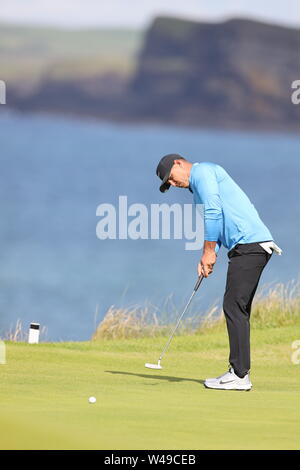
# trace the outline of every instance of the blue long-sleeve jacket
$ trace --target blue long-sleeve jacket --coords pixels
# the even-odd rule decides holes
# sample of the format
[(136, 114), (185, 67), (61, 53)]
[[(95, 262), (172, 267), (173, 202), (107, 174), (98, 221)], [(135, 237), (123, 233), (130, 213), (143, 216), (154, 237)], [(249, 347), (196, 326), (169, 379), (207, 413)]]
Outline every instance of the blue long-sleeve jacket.
[(208, 241), (216, 241), (217, 243), (215, 250), (217, 253), (222, 245), (230, 251), (237, 243), (247, 243), (269, 241), (273, 240), (271, 233), (261, 220), (257, 211), (247, 196), (243, 191), (220, 165), (210, 162), (202, 162), (192, 164), (189, 178), (190, 188), (193, 192), (194, 204), (204, 204), (204, 239)]

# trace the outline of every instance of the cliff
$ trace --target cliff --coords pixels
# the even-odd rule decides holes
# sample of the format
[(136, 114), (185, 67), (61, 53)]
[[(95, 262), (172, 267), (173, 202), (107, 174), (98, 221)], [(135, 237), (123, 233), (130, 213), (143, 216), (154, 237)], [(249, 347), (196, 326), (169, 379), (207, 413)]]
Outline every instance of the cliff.
[(145, 115), (178, 122), (217, 125), (259, 126), (272, 127), (279, 125), (289, 127), (300, 126), (300, 108), (291, 103), (291, 83), (300, 76), (300, 30), (293, 29), (247, 20), (236, 19), (216, 24), (200, 23), (167, 18), (157, 18), (148, 32), (140, 57), (138, 70), (130, 88), (138, 104), (136, 109), (137, 115)]
[(11, 91), (11, 105), (24, 110), (42, 110), (95, 116), (100, 118), (127, 121), (176, 123), (185, 125), (292, 130), (300, 130), (300, 107), (291, 103), (291, 85), (294, 80), (300, 80), (300, 30), (243, 19), (234, 19), (221, 23), (203, 23), (163, 17), (155, 19), (146, 34), (142, 49), (136, 60), (137, 64), (132, 76), (125, 79), (115, 73), (97, 77), (88, 75), (62, 80), (47, 77), (30, 95), (22, 96), (17, 89)]

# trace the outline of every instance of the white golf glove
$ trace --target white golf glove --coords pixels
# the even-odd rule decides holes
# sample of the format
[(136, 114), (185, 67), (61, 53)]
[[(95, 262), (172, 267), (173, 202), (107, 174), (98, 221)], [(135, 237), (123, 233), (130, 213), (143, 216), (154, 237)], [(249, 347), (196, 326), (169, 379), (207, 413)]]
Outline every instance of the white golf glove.
[(281, 255), (282, 253), (282, 249), (277, 246), (274, 242), (275, 241), (269, 241), (271, 242), (266, 242), (260, 243), (260, 247), (261, 245), (265, 250), (267, 252), (270, 254), (272, 254), (272, 249), (277, 253), (275, 254)]

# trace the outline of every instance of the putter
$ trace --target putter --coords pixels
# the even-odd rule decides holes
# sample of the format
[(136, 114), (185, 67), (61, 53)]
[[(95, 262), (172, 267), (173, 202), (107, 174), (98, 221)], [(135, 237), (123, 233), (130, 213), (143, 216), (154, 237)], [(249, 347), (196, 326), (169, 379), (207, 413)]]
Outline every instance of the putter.
[(147, 368), (154, 369), (162, 369), (161, 362), (162, 359), (169, 346), (174, 335), (179, 325), (181, 320), (190, 304), (192, 299), (199, 287), (204, 277), (203, 275), (199, 276), (194, 288), (193, 292), (187, 304), (179, 318), (163, 350), (160, 356), (157, 364), (145, 363), (145, 367)]

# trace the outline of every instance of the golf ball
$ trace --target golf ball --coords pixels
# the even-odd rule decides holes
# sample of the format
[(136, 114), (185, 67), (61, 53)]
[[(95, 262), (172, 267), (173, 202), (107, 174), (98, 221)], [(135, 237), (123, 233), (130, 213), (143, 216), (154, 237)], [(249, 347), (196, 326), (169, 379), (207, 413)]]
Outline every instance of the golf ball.
[(89, 402), (90, 403), (96, 403), (96, 398), (92, 396), (91, 397), (90, 396), (88, 400)]

